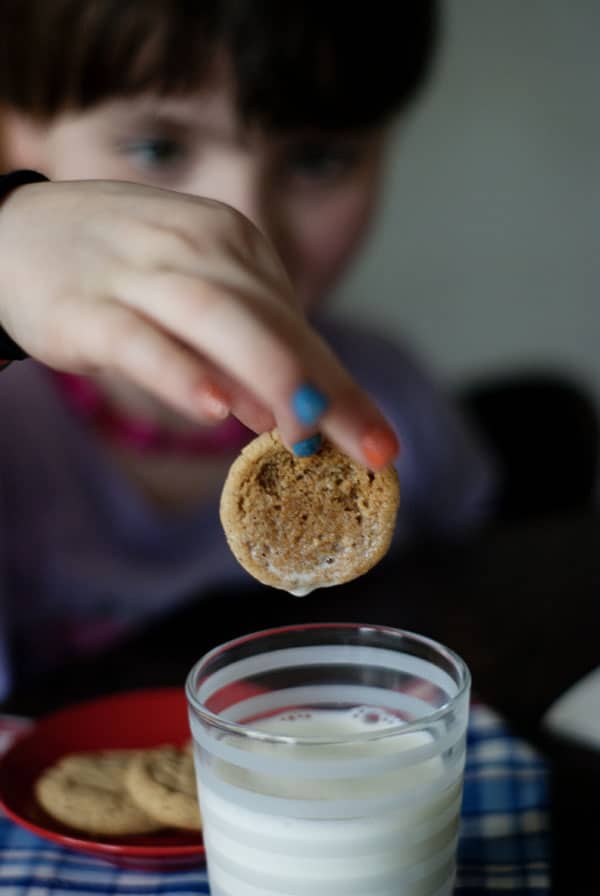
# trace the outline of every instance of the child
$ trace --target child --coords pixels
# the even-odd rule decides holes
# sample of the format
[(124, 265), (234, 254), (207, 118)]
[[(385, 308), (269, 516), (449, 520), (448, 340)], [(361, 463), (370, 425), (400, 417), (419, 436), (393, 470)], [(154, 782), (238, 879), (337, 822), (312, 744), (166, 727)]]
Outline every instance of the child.
[(5, 170), (33, 169), (50, 180), (5, 189), (0, 211), (0, 316), (6, 355), (22, 350), (34, 359), (13, 364), (0, 375), (0, 603), (2, 610), (1, 695), (27, 677), (76, 652), (99, 649), (136, 624), (211, 586), (248, 581), (226, 548), (216, 511), (224, 473), (251, 433), (278, 426), (289, 446), (301, 455), (316, 450), (320, 431), (373, 470), (395, 460), (400, 433), (401, 506), (397, 538), (461, 534), (481, 521), (490, 499), (491, 479), (488, 463), (443, 394), (405, 349), (317, 311), (326, 294), (356, 253), (375, 205), (390, 125), (407, 107), (425, 78), (434, 44), (436, 9), (433, 0), (363, 6), (330, 0), (314, 6), (299, 0), (1, 0), (0, 31), (6, 38), (0, 71)]

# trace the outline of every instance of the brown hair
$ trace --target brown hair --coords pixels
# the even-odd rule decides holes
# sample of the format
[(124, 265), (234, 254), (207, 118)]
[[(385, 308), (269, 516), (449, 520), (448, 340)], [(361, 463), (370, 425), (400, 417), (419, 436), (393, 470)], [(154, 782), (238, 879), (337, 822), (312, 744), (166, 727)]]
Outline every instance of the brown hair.
[(380, 123), (411, 100), (427, 74), (436, 35), (436, 0), (404, 0), (400, 4), (376, 0), (352, 3), (347, 0), (107, 0), (0, 0), (0, 101), (36, 116), (47, 119), (66, 109), (82, 109), (109, 98), (153, 90), (171, 94), (196, 89), (208, 71), (215, 51), (224, 47), (232, 61), (241, 116), (273, 129), (308, 125), (333, 128), (369, 126)]

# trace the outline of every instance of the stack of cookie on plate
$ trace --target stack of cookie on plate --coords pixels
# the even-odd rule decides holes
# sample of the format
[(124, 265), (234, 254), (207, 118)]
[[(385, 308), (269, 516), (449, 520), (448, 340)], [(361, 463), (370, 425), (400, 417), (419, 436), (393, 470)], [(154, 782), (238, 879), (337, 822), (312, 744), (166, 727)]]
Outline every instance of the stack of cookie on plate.
[(68, 827), (91, 834), (103, 836), (122, 836), (153, 833), (168, 828), (201, 830), (201, 822), (191, 747), (180, 748), (166, 745), (148, 750), (110, 750), (66, 755), (42, 773), (35, 785), (36, 799), (47, 813)]

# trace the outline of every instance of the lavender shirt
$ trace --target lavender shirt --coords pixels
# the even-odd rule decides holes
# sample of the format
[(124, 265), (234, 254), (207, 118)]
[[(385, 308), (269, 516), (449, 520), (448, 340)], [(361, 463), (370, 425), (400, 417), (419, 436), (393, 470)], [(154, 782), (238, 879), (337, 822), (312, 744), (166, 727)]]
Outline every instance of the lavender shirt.
[[(219, 522), (216, 502), (176, 517), (149, 505), (111, 461), (108, 454), (67, 406), (48, 373), (34, 361), (15, 363), (0, 375), (0, 699), (16, 684), (74, 655), (102, 648), (130, 629), (215, 586), (251, 582), (228, 550)], [(425, 536), (457, 537), (480, 523), (489, 512), (494, 488), (492, 465), (440, 388), (404, 347), (345, 322), (328, 320), (319, 327), (364, 388), (372, 394), (394, 424), (403, 444), (398, 469), (401, 481), (401, 504), (396, 535), (398, 542)]]

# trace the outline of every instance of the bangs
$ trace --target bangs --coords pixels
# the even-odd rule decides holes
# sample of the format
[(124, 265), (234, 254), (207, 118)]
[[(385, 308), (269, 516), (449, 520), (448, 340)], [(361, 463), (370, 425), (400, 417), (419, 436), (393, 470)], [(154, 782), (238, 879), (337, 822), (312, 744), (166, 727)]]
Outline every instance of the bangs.
[(237, 5), (241, 13), (227, 31), (226, 43), (234, 63), (241, 115), (245, 118), (252, 118), (270, 128), (291, 128), (307, 126), (337, 129), (363, 128), (381, 123), (409, 102), (425, 78), (433, 53), (435, 38), (434, 4), (423, 0), (399, 4), (380, 2), (369, 3), (325, 2), (314, 4), (251, 0)]
[(1, 90), (6, 101), (41, 118), (49, 118), (63, 111), (88, 108), (106, 99), (152, 91), (175, 93), (188, 91), (201, 84), (210, 63), (209, 54), (214, 41), (209, 4), (186, 0), (27, 0), (0, 0), (0, 34), (13, 36), (1, 49)]
[(415, 0), (396, 5), (375, 0), (367, 5), (330, 0), (315, 4), (301, 0), (69, 0), (0, 0), (0, 34), (4, 35), (0, 52), (0, 91), (3, 100), (38, 117), (47, 118), (67, 109), (85, 109), (109, 98), (152, 92), (173, 96), (201, 89), (213, 66), (217, 54), (225, 51), (234, 75), (240, 119), (271, 129), (284, 130), (293, 128), (356, 129), (378, 125), (411, 101), (427, 74), (436, 38), (436, 6), (434, 0)]

